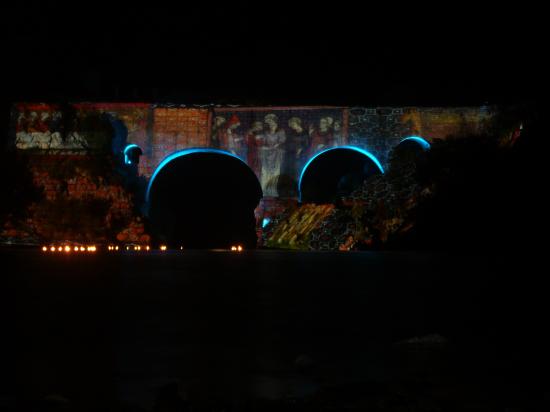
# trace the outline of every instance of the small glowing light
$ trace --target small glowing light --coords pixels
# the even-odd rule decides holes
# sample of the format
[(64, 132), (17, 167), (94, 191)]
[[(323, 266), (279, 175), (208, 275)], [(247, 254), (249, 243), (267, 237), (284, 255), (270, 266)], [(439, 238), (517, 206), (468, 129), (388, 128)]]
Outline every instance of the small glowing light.
[(160, 248), (161, 251), (165, 251), (167, 250), (167, 246), (165, 245), (161, 245)]
[(134, 246), (134, 251), (140, 250), (138, 248), (138, 246)]
[(77, 246), (75, 246), (74, 249), (75, 252), (78, 252), (79, 251), (79, 247)]
[(130, 248), (129, 246), (126, 246), (126, 247), (127, 252)]
[(85, 248), (82, 246), (80, 246), (80, 251), (85, 251)]
[(120, 248), (117, 246), (115, 246), (115, 250), (118, 250)]
[(150, 248), (147, 244), (146, 249), (148, 252), (150, 249)]
[(237, 251), (241, 252), (243, 249), (241, 245), (238, 245), (237, 247)]
[(70, 252), (71, 251), (71, 247), (69, 246), (65, 246), (64, 250), (66, 251), (64, 252)]
[(51, 252), (55, 252), (56, 249), (53, 245), (50, 249)]
[(42, 251), (46, 252), (48, 249), (46, 246), (43, 246), (42, 249)]
[(184, 251), (183, 250), (183, 246), (180, 246), (180, 250)]
[(237, 247), (235, 246), (231, 246), (231, 251), (237, 251)]
[(60, 252), (63, 250), (62, 246), (59, 246), (58, 248), (58, 252), (59, 250)]
[(271, 219), (269, 218), (263, 218), (262, 223), (262, 228), (264, 228), (270, 223)]
[(141, 246), (138, 245), (137, 248), (138, 252), (139, 251), (141, 250)]

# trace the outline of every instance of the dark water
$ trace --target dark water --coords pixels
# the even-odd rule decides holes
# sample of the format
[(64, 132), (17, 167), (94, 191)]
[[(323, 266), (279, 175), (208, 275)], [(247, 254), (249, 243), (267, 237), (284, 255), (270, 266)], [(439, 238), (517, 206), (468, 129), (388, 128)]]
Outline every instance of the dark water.
[[(100, 410), (106, 405), (134, 404), (150, 409), (161, 386), (177, 381), (194, 405), (220, 404), (243, 408), (254, 402), (313, 402), (324, 407), (368, 407), (376, 409), (395, 402), (444, 409), (452, 405), (520, 407), (538, 402), (539, 388), (535, 376), (541, 342), (532, 335), (539, 325), (536, 285), (530, 280), (540, 275), (540, 269), (518, 257), (399, 253), (299, 253), (268, 251), (236, 253), (191, 251), (141, 254), (51, 255), (33, 251), (7, 251), (0, 254), (9, 269), (2, 275), (8, 280), (3, 301), (6, 305), (6, 322), (16, 320), (12, 351), (7, 351), (6, 362), (16, 361), (18, 400), (24, 404), (51, 394), (61, 394), (83, 410)], [(430, 343), (400, 344), (403, 340), (437, 333)], [(9, 404), (13, 392), (6, 390), (2, 401)]]

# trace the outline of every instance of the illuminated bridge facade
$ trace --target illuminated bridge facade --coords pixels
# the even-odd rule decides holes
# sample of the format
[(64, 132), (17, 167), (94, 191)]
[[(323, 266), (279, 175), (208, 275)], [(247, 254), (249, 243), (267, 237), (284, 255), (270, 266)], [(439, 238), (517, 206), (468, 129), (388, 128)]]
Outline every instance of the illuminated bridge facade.
[(457, 136), (481, 134), (490, 124), (494, 114), (490, 107), (465, 107), (445, 108), (423, 107), (239, 107), (158, 105), (147, 103), (78, 103), (66, 105), (20, 103), (14, 106), (12, 115), (15, 147), (19, 150), (38, 154), (59, 156), (97, 153), (107, 147), (115, 157), (119, 169), (148, 181), (144, 188), (145, 212), (149, 193), (157, 175), (164, 166), (175, 159), (203, 152), (213, 152), (233, 157), (245, 163), (253, 170), (261, 185), (265, 204), (299, 200), (301, 193), (301, 181), (308, 168), (326, 153), (337, 149), (354, 151), (367, 157), (381, 174), (387, 167), (392, 150), (404, 140), (415, 142), (425, 150), (437, 139), (448, 139)]

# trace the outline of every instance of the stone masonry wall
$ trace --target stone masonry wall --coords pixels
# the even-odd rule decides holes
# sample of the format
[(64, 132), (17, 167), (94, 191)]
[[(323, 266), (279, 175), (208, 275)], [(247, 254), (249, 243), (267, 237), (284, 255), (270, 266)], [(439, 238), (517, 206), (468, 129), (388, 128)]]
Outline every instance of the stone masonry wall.
[(490, 125), (494, 113), (489, 107), (423, 108), (410, 107), (402, 108), (371, 108), (357, 107), (349, 109), (349, 126), (350, 144), (365, 148), (375, 154), (382, 165), (387, 166), (392, 149), (403, 139), (410, 136), (419, 136), (430, 142), (436, 139), (446, 139), (461, 136), (482, 134)]

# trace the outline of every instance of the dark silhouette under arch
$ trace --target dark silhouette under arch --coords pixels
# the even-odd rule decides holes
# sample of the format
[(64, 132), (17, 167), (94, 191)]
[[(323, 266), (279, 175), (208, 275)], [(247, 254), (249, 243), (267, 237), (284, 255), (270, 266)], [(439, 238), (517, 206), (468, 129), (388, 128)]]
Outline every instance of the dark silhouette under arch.
[(339, 198), (346, 196), (359, 187), (366, 178), (375, 174), (383, 173), (382, 167), (373, 155), (363, 150), (350, 147), (337, 147), (322, 152), (309, 161), (304, 168), (299, 182), (300, 198), (301, 202), (326, 203), (336, 202)]
[(238, 243), (250, 248), (255, 247), (257, 241), (254, 210), (262, 196), (261, 186), (253, 171), (241, 160), (231, 155), (216, 151), (204, 150), (186, 153), (173, 158), (160, 166), (148, 190), (149, 216), (153, 232), (159, 242), (164, 242), (174, 247), (197, 248), (225, 248)]
[(430, 144), (424, 139), (420, 137), (416, 136), (412, 136), (401, 140), (401, 142), (392, 149), (390, 156), (390, 163), (394, 165), (403, 163), (413, 161), (418, 158), (418, 156), (430, 149)]

